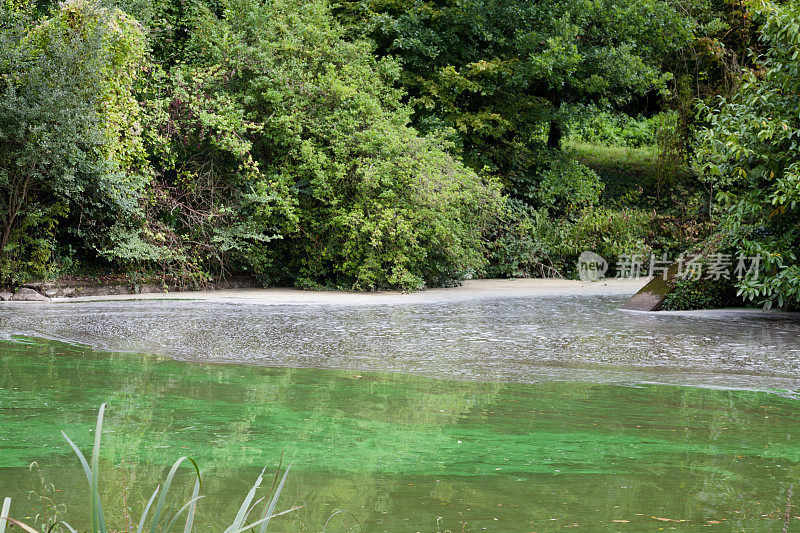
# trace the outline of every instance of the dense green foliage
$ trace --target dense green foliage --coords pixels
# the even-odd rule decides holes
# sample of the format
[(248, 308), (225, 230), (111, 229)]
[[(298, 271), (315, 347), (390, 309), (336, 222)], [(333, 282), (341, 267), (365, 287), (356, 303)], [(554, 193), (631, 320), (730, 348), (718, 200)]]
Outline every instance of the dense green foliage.
[(702, 279), (698, 280), (690, 279), (678, 279), (673, 290), (667, 294), (663, 304), (663, 310), (681, 310), (714, 309), (736, 305), (737, 301), (736, 292), (730, 280), (722, 279), (718, 280)]
[(700, 106), (700, 115), (707, 123), (698, 133), (697, 161), (702, 167), (702, 175), (715, 192), (716, 208), (720, 211), (721, 227), (714, 247), (751, 257), (761, 256), (762, 269), (749, 274), (739, 283), (740, 291), (748, 300), (757, 300), (767, 306), (797, 305), (800, 301), (800, 159), (800, 121), (797, 111), (800, 106), (800, 28), (797, 24), (800, 8), (794, 1), (779, 5), (768, 2), (756, 2), (756, 12), (763, 23), (760, 38), (766, 50), (757, 60), (758, 70), (746, 73), (741, 89), (735, 96)]
[[(134, 269), (156, 268), (197, 285), (208, 275), (246, 270), (274, 283), (325, 284), (360, 289), (395, 287), (410, 289), (453, 282), (480, 272), (485, 263), (482, 236), (488, 221), (503, 207), (497, 184), (479, 177), (449, 154), (447, 142), (435, 136), (420, 137), (408, 124), (408, 113), (391, 83), (397, 72), (392, 61), (375, 61), (366, 43), (345, 41), (323, 2), (231, 2), (217, 13), (199, 3), (188, 8), (180, 20), (190, 35), (176, 44), (174, 36), (154, 39), (150, 52), (170, 57), (144, 59), (140, 25), (120, 12), (82, 1), (60, 7), (53, 16), (34, 22), (6, 9), (6, 17), (16, 23), (16, 48), (37, 58), (50, 46), (52, 56), (65, 66), (54, 81), (34, 70), (7, 91), (45, 98), (22, 84), (30, 77), (38, 83), (85, 83), (102, 91), (84, 95), (79, 86), (56, 106), (35, 105), (30, 120), (43, 128), (59, 119), (44, 116), (46, 106), (93, 124), (97, 140), (83, 150), (88, 126), (68, 123), (70, 131), (49, 130), (66, 151), (42, 170), (22, 152), (46, 153), (41, 144), (54, 141), (5, 136), (3, 169), (28, 164), (34, 171), (61, 175), (70, 162), (79, 188), (73, 202), (67, 187), (43, 176), (41, 185), (25, 181), (39, 175), (13, 170), (3, 172), (15, 203), (7, 208), (5, 257), (30, 261), (34, 256), (23, 247), (32, 238), (25, 227), (48, 215), (34, 201), (47, 192), (47, 207), (69, 220), (61, 225), (53, 213), (36, 227), (52, 240), (53, 234), (80, 248), (82, 256)], [(71, 28), (56, 34), (48, 29), (69, 20), (76, 9), (97, 21), (97, 36)], [(108, 34), (121, 28), (119, 40), (139, 55), (130, 57), (115, 49), (99, 54), (66, 43), (73, 38), (102, 52)], [(101, 213), (87, 212), (88, 181), (101, 181), (93, 188), (109, 196)], [(84, 65), (96, 75), (85, 82), (81, 72), (63, 72), (67, 64)], [(73, 53), (121, 63), (108, 65), (77, 61)], [(14, 114), (4, 113), (10, 134), (22, 122)], [(17, 270), (8, 258), (5, 279), (13, 281)], [(143, 76), (138, 87), (130, 87), (134, 71)], [(91, 221), (88, 229), (73, 219), (82, 216)], [(94, 112), (76, 112), (77, 105), (85, 105)], [(11, 57), (5, 72), (15, 73)]]
[(543, 0), (535, 2), (492, 0), (486, 2), (401, 0), (375, 3), (376, 21), (373, 31), (380, 54), (393, 54), (402, 60), (402, 80), (415, 111), (415, 123), (423, 130), (433, 130), (445, 125), (457, 129), (466, 160), (477, 168), (489, 168), (511, 183), (540, 169), (542, 161), (536, 152), (544, 142), (551, 148), (557, 148), (566, 120), (584, 111), (582, 104), (590, 103), (621, 107), (666, 89), (670, 75), (660, 69), (665, 59), (691, 39), (692, 21), (667, 2), (659, 0), (637, 0), (632, 2)]
[(137, 210), (136, 199), (143, 191), (146, 179), (142, 171), (145, 164), (138, 119), (138, 104), (130, 92), (136, 70), (144, 55), (144, 36), (138, 24), (123, 12), (68, 3), (52, 17), (34, 24), (30, 6), (2, 10), (2, 45), (0, 49), (0, 73), (3, 85), (0, 103), (0, 279), (14, 279), (21, 269), (27, 268), (35, 275), (42, 275), (50, 260), (59, 227), (88, 248), (98, 249), (108, 244), (108, 233), (113, 226), (126, 224)]
[[(410, 289), (457, 280), (484, 267), (480, 240), (486, 219), (502, 206), (497, 186), (483, 180), (446, 153), (446, 144), (434, 137), (421, 137), (407, 126), (407, 113), (390, 83), (395, 71), (392, 62), (376, 62), (364, 42), (345, 42), (322, 2), (230, 2), (219, 16), (199, 5), (193, 18), (194, 29), (183, 50), (186, 60), (170, 68), (156, 128), (160, 175), (164, 190), (181, 196), (185, 189), (225, 189), (219, 180), (237, 180), (247, 201), (237, 201), (238, 225), (226, 224), (209, 240), (212, 250), (242, 251), (250, 267), (270, 281), (291, 282), (312, 286), (321, 282), (356, 289), (399, 287)], [(283, 239), (272, 243), (266, 229)], [(209, 195), (200, 193), (197, 200), (207, 202)], [(186, 214), (204, 210), (191, 205)], [(213, 218), (213, 205), (204, 211)], [(192, 95), (185, 87), (200, 89)], [(232, 167), (243, 175), (232, 175)]]
[(566, 138), (572, 143), (639, 148), (657, 145), (661, 133), (674, 128), (675, 117), (673, 113), (661, 113), (649, 118), (642, 116), (635, 118), (623, 113), (615, 113), (592, 106), (575, 106), (576, 113), (565, 126)]
[(63, 3), (7, 0), (2, 3), (0, 38), (0, 286), (66, 274), (116, 271), (133, 277), (156, 276), (190, 287), (235, 274), (251, 275), (264, 283), (363, 290), (444, 286), (478, 276), (574, 276), (576, 258), (591, 249), (613, 262), (619, 255), (698, 251), (762, 256), (764, 268), (738, 282), (743, 297), (768, 305), (794, 305), (800, 293), (797, 163), (798, 101), (796, 3), (654, 0), (537, 0), (532, 2), (443, 0), (313, 1), (287, 0), (73, 0)]

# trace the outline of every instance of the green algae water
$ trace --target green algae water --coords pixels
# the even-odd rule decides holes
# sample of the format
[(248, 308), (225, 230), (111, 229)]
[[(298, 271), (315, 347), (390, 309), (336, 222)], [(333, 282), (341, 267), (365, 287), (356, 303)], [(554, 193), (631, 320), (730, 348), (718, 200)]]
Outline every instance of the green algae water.
[[(177, 456), (191, 455), (203, 469), (205, 499), (199, 503), (198, 530), (218, 531), (230, 522), (247, 491), (264, 466), (273, 471), (280, 460), (293, 465), (279, 508), (304, 505), (301, 510), (273, 521), (270, 531), (320, 531), (332, 515), (327, 531), (496, 531), (511, 532), (554, 531), (569, 527), (626, 531), (702, 528), (719, 531), (780, 531), (783, 526), (789, 485), (800, 481), (800, 420), (797, 401), (790, 394), (663, 385), (548, 381), (521, 383), (448, 380), (396, 373), (304, 368), (280, 368), (176, 361), (168, 357), (96, 350), (52, 341), (28, 338), (0, 341), (0, 496), (12, 496), (14, 515), (38, 523), (54, 515), (81, 527), (89, 495), (80, 465), (59, 433), (63, 429), (87, 453), (99, 404), (108, 403), (101, 458), (102, 491), (109, 523), (125, 532), (140, 514), (148, 497)], [(187, 468), (173, 494), (176, 503), (190, 498), (191, 476)], [(800, 527), (800, 520), (792, 519), (790, 532)]]

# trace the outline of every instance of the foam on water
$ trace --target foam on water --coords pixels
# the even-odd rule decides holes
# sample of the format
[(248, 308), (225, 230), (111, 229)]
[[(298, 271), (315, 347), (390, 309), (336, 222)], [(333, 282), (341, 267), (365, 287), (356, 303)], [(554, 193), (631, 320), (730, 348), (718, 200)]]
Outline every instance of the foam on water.
[(766, 315), (743, 313), (631, 313), (617, 310), (623, 297), (596, 296), (575, 297), (501, 298), (472, 301), (394, 305), (283, 305), (182, 301), (136, 301), (0, 307), (0, 334), (34, 336), (80, 343), (107, 350), (168, 355), (186, 361), (237, 363), (276, 367), (304, 367), (416, 373), (434, 377), (489, 381), (530, 382), (549, 380), (664, 383), (710, 387), (793, 391), (800, 387), (800, 321), (796, 316)]

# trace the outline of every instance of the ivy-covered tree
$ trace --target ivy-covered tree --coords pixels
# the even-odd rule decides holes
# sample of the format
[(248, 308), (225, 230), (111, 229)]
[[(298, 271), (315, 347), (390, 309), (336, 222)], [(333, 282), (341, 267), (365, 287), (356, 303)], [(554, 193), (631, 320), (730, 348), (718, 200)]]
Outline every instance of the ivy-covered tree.
[(731, 98), (721, 98), (709, 105), (700, 105), (700, 116), (706, 123), (698, 132), (697, 161), (705, 179), (715, 192), (716, 206), (723, 220), (717, 247), (745, 256), (761, 258), (761, 268), (753, 270), (739, 282), (740, 294), (765, 306), (797, 306), (800, 302), (800, 147), (800, 57), (800, 4), (795, 0), (779, 4), (758, 0), (752, 3), (754, 13), (762, 22), (760, 38), (766, 53), (755, 59), (756, 68), (747, 73), (739, 92)]
[(0, 281), (18, 281), (27, 274), (42, 276), (54, 248), (56, 235), (77, 241), (77, 245), (94, 253), (107, 244), (106, 230), (136, 213), (137, 201), (146, 182), (137, 105), (130, 88), (144, 54), (145, 40), (141, 27), (125, 13), (80, 0), (63, 3), (51, 18), (38, 19), (33, 4), (4, 2), (0, 8), (0, 84), (0, 271)]

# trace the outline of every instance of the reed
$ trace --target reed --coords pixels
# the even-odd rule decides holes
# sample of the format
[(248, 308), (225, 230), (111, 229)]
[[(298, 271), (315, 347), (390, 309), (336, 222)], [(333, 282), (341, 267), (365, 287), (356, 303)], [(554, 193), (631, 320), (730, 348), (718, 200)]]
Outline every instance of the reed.
[[(174, 462), (162, 484), (155, 488), (138, 522), (136, 533), (168, 533), (182, 525), (184, 533), (191, 533), (193, 530), (198, 501), (202, 499), (202, 481), (199, 467), (192, 458), (183, 455)], [(280, 464), (270, 493), (272, 498), (260, 498), (254, 502), (256, 494), (263, 482), (265, 467), (244, 499), (235, 517), (223, 533), (241, 533), (247, 531), (265, 533), (272, 518), (293, 512), (303, 506), (296, 506), (281, 512), (274, 512), (292, 465), (290, 464), (280, 478)], [(99, 458), (100, 454), (102, 430), (106, 404), (102, 404), (98, 413), (94, 443), (89, 461), (71, 439), (62, 430), (62, 434), (80, 461), (90, 489), (89, 508), (92, 533), (106, 533), (110, 531), (106, 523), (99, 491), (100, 481)], [(194, 487), (191, 498), (187, 501), (174, 513), (165, 512), (165, 505), (174, 478), (181, 466), (187, 462), (195, 471)], [(13, 525), (29, 533), (41, 533), (31, 526), (11, 517), (11, 498), (5, 498), (0, 512), (0, 533), (6, 533), (7, 524)], [(46, 533), (62, 530), (77, 533), (76, 529), (66, 522), (60, 521), (53, 525)], [(263, 509), (258, 520), (248, 523), (249, 517), (262, 501)]]

